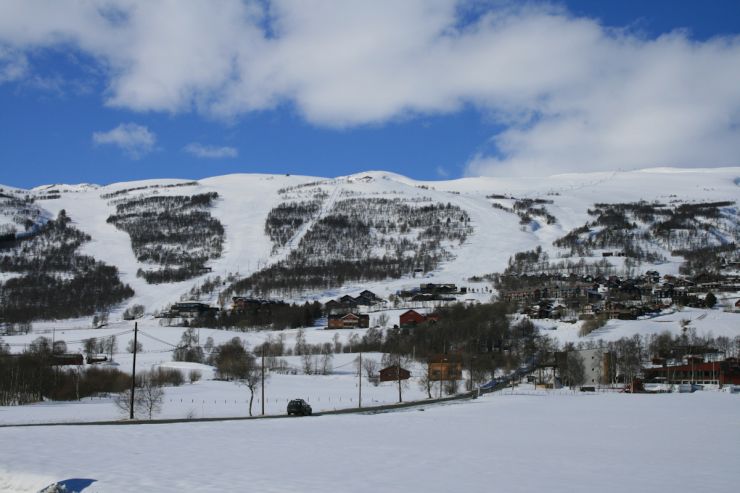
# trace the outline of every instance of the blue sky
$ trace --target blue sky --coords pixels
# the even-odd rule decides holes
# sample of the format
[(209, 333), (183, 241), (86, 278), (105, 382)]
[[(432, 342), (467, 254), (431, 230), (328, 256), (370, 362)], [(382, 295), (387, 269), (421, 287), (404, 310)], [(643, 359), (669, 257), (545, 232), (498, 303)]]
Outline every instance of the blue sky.
[(460, 2), (344, 2), (222, 2), (217, 9), (207, 2), (146, 2), (132, 9), (129, 2), (84, 5), (38, 0), (0, 4), (0, 183), (24, 188), (49, 183), (109, 182), (158, 177), (198, 178), (236, 172), (282, 173), (333, 176), (380, 168), (420, 179), (456, 178), (467, 175), (538, 174), (652, 166), (709, 166), (740, 165), (740, 1), (569, 1), (556, 3)]

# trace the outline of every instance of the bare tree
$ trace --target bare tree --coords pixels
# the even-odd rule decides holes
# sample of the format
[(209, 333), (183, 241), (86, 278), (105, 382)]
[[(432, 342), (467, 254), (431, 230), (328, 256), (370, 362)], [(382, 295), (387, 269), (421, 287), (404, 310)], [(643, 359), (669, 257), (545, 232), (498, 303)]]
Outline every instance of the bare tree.
[(181, 336), (181, 343), (186, 346), (195, 346), (199, 345), (199, 335), (197, 329), (190, 327), (185, 330)]
[(342, 351), (342, 344), (340, 340), (339, 332), (335, 332), (335, 333), (332, 339), (334, 349), (333, 349), (335, 353), (341, 353)]
[(444, 381), (444, 390), (447, 395), (454, 395), (458, 393), (459, 387), (459, 381), (454, 379), (448, 379)]
[(89, 356), (96, 352), (97, 342), (95, 338), (88, 338), (83, 341), (83, 350), (86, 355)]
[(310, 353), (302, 353), (301, 356), (301, 361), (302, 367), (304, 374), (309, 375), (313, 374), (313, 359)]
[(203, 349), (204, 349), (206, 353), (210, 354), (213, 350), (214, 346), (214, 342), (213, 338), (209, 336), (206, 340)]
[(59, 340), (54, 342), (52, 348), (52, 352), (55, 354), (63, 354), (67, 352), (67, 346), (66, 342), (62, 340)]
[(252, 416), (252, 409), (254, 394), (261, 384), (262, 367), (257, 364), (255, 356), (247, 348), (239, 338), (235, 337), (230, 341), (219, 346), (215, 353), (214, 362), (220, 376), (229, 380), (233, 380), (240, 384), (246, 385), (250, 392), (249, 407), (249, 415)]
[(585, 370), (583, 358), (577, 351), (568, 351), (566, 359), (566, 366), (564, 374), (565, 379), (570, 388), (573, 389), (577, 386), (583, 384), (585, 380)]
[(111, 361), (113, 361), (113, 356), (115, 352), (117, 352), (118, 348), (117, 337), (113, 335), (104, 340), (104, 352), (108, 354)]
[(254, 395), (257, 390), (258, 390), (261, 383), (261, 375), (262, 369), (256, 362), (256, 358), (249, 353), (247, 353), (247, 360), (246, 371), (241, 382), (247, 387), (250, 392), (249, 407), (249, 416), (252, 416), (252, 410)]
[(138, 401), (141, 408), (151, 421), (154, 414), (161, 412), (164, 395), (164, 390), (153, 378), (144, 378), (140, 387), (135, 393), (135, 400)]
[(197, 330), (191, 327), (182, 332), (180, 344), (173, 352), (173, 361), (179, 361), (203, 363), (205, 359), (204, 350), (199, 344), (199, 334)]
[(366, 372), (366, 377), (370, 380), (375, 377), (378, 370), (378, 363), (376, 360), (369, 358), (364, 358), (362, 364), (362, 369)]
[(323, 375), (327, 375), (331, 373), (333, 368), (332, 369), (333, 354), (330, 352), (322, 351), (321, 357), (321, 361), (320, 365), (321, 365), (320, 373)]
[(355, 351), (360, 344), (361, 342), (360, 336), (356, 333), (353, 333), (349, 335), (348, 335), (346, 348), (347, 347), (348, 348), (348, 352), (353, 352), (353, 348)]
[(623, 338), (615, 341), (614, 346), (616, 357), (617, 368), (620, 374), (624, 375), (626, 382), (632, 382), (633, 378), (640, 372), (642, 366), (641, 349), (639, 334), (632, 338)]
[[(134, 353), (134, 340), (130, 339), (127, 344), (126, 350), (130, 353)], [(140, 341), (136, 341), (136, 352), (141, 352), (143, 349), (143, 343)]]
[(296, 342), (294, 348), (294, 355), (301, 356), (308, 352), (306, 340), (305, 336), (305, 332), (302, 328), (298, 330), (296, 337)]
[[(134, 399), (134, 416), (146, 415), (151, 420), (155, 414), (161, 412), (164, 396), (164, 391), (159, 382), (146, 373), (136, 379), (140, 381), (135, 390)], [(123, 392), (119, 393), (114, 400), (115, 404), (125, 416), (130, 416), (131, 398), (131, 391), (128, 389)]]
[(190, 383), (192, 384), (200, 380), (202, 376), (201, 372), (197, 370), (190, 370), (190, 371), (188, 375)]
[(419, 387), (423, 390), (425, 390), (429, 399), (433, 398), (432, 397), (432, 392), (434, 381), (431, 377), (429, 373), (429, 362), (425, 366), (425, 370), (418, 380)]
[(127, 308), (123, 313), (122, 318), (125, 320), (132, 320), (140, 318), (144, 315), (145, 307), (139, 304), (136, 304)]

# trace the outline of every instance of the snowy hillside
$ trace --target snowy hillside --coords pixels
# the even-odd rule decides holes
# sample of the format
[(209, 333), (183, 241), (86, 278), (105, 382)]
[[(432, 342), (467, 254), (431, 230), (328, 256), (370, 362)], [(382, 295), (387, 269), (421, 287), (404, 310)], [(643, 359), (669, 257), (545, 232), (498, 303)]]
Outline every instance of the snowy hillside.
[[(30, 300), (23, 313), (42, 314), (5, 332), (1, 341), (11, 363), (18, 355), (41, 353), (43, 343), (71, 356), (108, 356), (103, 368), (125, 377), (133, 370), (134, 321), (124, 319), (124, 311), (140, 304), (145, 309), (138, 323), (137, 372), (153, 372), (175, 368), (185, 378), (199, 371), (196, 381), (165, 386), (159, 418), (217, 418), (249, 415), (247, 390), (214, 374), (221, 348), (235, 340), (254, 355), (268, 357), (265, 414), (283, 415), (287, 401), (298, 396), (308, 399), (316, 412), (357, 407), (359, 387), (355, 364), (360, 353), (373, 367), (362, 386), (364, 406), (398, 401), (396, 381), (371, 382), (370, 375), (391, 364), (392, 351), (403, 352), (410, 377), (403, 389), (404, 401), (457, 393), (463, 380), (482, 384), (527, 364), (535, 350), (550, 351), (570, 344), (618, 348), (620, 371), (627, 372), (631, 347), (647, 361), (660, 341), (717, 346), (729, 356), (737, 355), (740, 330), (737, 288), (716, 290), (716, 304), (711, 309), (682, 302), (659, 307), (646, 316), (608, 316), (584, 330), (596, 317), (544, 316), (530, 311), (551, 301), (541, 299), (516, 306), (480, 303), (506, 292), (500, 278), (540, 280), (570, 267), (597, 266), (619, 275), (651, 271), (678, 275), (692, 249), (709, 249), (731, 279), (737, 278), (738, 208), (740, 167), (709, 170), (658, 169), (626, 172), (554, 176), (543, 180), (476, 178), (423, 183), (389, 173), (376, 171), (336, 178), (265, 175), (232, 175), (198, 180), (153, 180), (106, 185), (51, 185), (27, 191), (6, 188), (0, 204), (7, 226), (1, 251), (3, 311), (8, 315), (9, 300)], [(317, 303), (294, 307), (276, 302), (328, 301), (345, 295), (358, 296), (365, 288), (386, 300), (375, 307), (363, 306), (367, 326), (328, 327), (332, 309), (292, 324), (254, 323), (247, 310), (223, 310), (221, 319), (155, 317), (175, 302), (196, 299), (214, 305), (240, 294), (269, 298), (267, 312), (311, 307)], [(81, 401), (35, 397), (0, 408), (0, 424), (114, 420), (122, 416), (114, 395), (117, 391), (83, 391)], [(440, 381), (430, 385), (427, 356), (466, 347), (478, 348), (477, 366), (448, 388)], [(451, 298), (426, 301), (404, 296), (424, 283), (453, 283), (468, 290), (455, 290)], [(405, 331), (399, 317), (410, 308), (442, 317), (432, 326)], [(197, 359), (179, 357), (182, 350), (202, 351)], [(98, 372), (98, 364), (88, 361), (82, 375)], [(612, 288), (614, 305), (619, 302), (623, 283)], [(581, 293), (579, 310), (589, 303), (588, 295)], [(468, 303), (439, 308), (452, 299)], [(107, 321), (98, 315), (110, 309)], [(73, 379), (75, 369), (62, 374)], [(256, 394), (255, 409), (263, 404)]]
[[(173, 302), (192, 297), (190, 290), (218, 277), (223, 281), (212, 293), (195, 293), (205, 300), (215, 303), (221, 290), (238, 281), (277, 265), (291, 270), (296, 264), (329, 257), (359, 262), (386, 257), (394, 262), (377, 264), (387, 274), (329, 282), (324, 286), (307, 286), (282, 294), (291, 299), (325, 299), (366, 287), (384, 296), (402, 288), (417, 285), (424, 278), (434, 282), (466, 283), (470, 277), (503, 271), (511, 255), (540, 246), (553, 259), (573, 254), (566, 249), (552, 244), (595, 218), (588, 212), (598, 204), (657, 202), (663, 204), (730, 203), (722, 208), (723, 226), (711, 232), (715, 243), (729, 243), (737, 240), (740, 167), (697, 170), (658, 168), (639, 171), (558, 175), (543, 179), (466, 178), (452, 181), (419, 182), (388, 172), (370, 172), (330, 179), (312, 177), (273, 175), (230, 175), (198, 180), (151, 180), (105, 185), (50, 185), (13, 193), (36, 198), (37, 215), (51, 219), (64, 209), (73, 226), (92, 238), (81, 246), (81, 253), (118, 268), (121, 281), (134, 289), (134, 297), (112, 308), (114, 315), (133, 304), (143, 304), (149, 313), (164, 309)], [(118, 221), (111, 217), (155, 202), (185, 200), (208, 194), (214, 198), (200, 212), (213, 234), (194, 236), (200, 228), (165, 229), (161, 241), (144, 236), (134, 237), (131, 230), (148, 231), (165, 226), (162, 214), (171, 215), (167, 208), (146, 222)], [(373, 239), (348, 247), (340, 227), (331, 218), (354, 216), (354, 225), (369, 228), (364, 237)], [(664, 247), (659, 256), (639, 267), (675, 274), (683, 258), (672, 257)], [(188, 274), (151, 283), (146, 274), (177, 268), (178, 253), (196, 268)], [(422, 218), (416, 212), (423, 208), (450, 207)], [(230, 292), (253, 288), (249, 281), (234, 286)], [(182, 221), (189, 221), (192, 211), (183, 214)], [(435, 226), (440, 234), (429, 240)]]

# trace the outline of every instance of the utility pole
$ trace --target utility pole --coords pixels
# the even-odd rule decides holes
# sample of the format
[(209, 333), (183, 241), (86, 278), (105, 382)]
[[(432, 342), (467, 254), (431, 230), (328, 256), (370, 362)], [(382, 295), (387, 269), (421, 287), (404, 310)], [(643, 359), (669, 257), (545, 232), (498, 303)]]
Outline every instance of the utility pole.
[(359, 386), (358, 407), (361, 408), (362, 406), (362, 354), (360, 351), (359, 356), (359, 368), (358, 366)]
[(130, 413), (129, 417), (132, 421), (134, 418), (135, 387), (136, 369), (136, 364), (137, 344), (138, 326), (138, 322), (135, 322), (134, 335), (133, 355), (132, 376), (131, 386), (130, 407)]
[(400, 362), (400, 354), (398, 358), (397, 371), (398, 387), (399, 399), (399, 403), (402, 403), (402, 397), (401, 382), (401, 378), (400, 369), (401, 371)]
[(265, 404), (264, 389), (265, 367), (265, 346), (263, 343), (262, 347), (261, 364), (261, 415), (264, 416), (265, 412)]

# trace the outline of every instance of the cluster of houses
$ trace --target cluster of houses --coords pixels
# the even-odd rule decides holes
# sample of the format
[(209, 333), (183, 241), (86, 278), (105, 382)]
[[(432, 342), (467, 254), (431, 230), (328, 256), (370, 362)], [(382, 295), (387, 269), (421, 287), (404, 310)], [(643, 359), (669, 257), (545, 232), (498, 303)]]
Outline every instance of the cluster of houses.
[[(688, 384), (696, 386), (711, 385), (722, 387), (728, 385), (740, 385), (740, 363), (737, 357), (726, 357), (714, 349), (690, 348), (677, 348), (677, 356), (670, 358), (654, 358), (642, 368), (632, 382), (625, 381), (624, 375), (618, 374), (616, 354), (599, 348), (582, 349), (569, 351), (577, 353), (583, 365), (583, 377), (580, 385), (587, 390), (615, 384), (629, 384), (632, 391), (670, 391), (671, 386)], [(568, 366), (574, 360), (568, 357), (569, 352), (552, 352), (540, 360), (535, 371), (528, 378), (530, 382), (547, 387), (558, 386), (567, 382)], [(659, 388), (656, 384), (665, 386)]]
[[(366, 312), (371, 310), (387, 308), (387, 302), (366, 289), (355, 297), (346, 295), (336, 300), (331, 300), (324, 305), (328, 318), (327, 329), (364, 328), (369, 328), (369, 316)], [(411, 328), (420, 324), (437, 322), (440, 318), (436, 313), (424, 314), (412, 309), (400, 314), (398, 325), (402, 328)]]
[[(157, 318), (167, 318), (172, 319), (181, 318), (185, 318), (189, 319), (219, 312), (219, 308), (203, 302), (197, 301), (183, 301), (172, 304), (168, 310), (161, 312)], [(239, 312), (255, 309), (259, 309), (268, 307), (283, 306), (288, 304), (283, 301), (240, 296), (236, 296), (232, 298), (232, 311)]]
[(372, 309), (383, 307), (386, 305), (386, 301), (379, 297), (369, 290), (364, 290), (358, 295), (354, 297), (350, 295), (345, 295), (335, 300), (331, 300), (324, 305), (328, 317), (327, 326), (328, 329), (360, 328), (369, 328), (369, 316), (366, 312)]
[(463, 294), (467, 293), (467, 287), (459, 287), (451, 283), (421, 283), (419, 288), (415, 288), (406, 290), (401, 290), (396, 293), (398, 297), (408, 301), (454, 301), (457, 299), (451, 295)]
[(186, 301), (173, 304), (168, 310), (158, 315), (159, 318), (194, 318), (211, 313), (215, 313), (219, 311), (219, 308), (211, 306), (207, 303), (196, 301)]
[(708, 359), (699, 355), (692, 355), (679, 362), (671, 364), (664, 363), (644, 369), (645, 382), (664, 382), (668, 384), (681, 384), (716, 385), (722, 386), (729, 385), (740, 385), (740, 363), (738, 358), (727, 358), (722, 360)]
[(348, 313), (352, 311), (357, 311), (363, 308), (368, 310), (374, 307), (384, 306), (387, 302), (376, 295), (372, 291), (364, 290), (355, 297), (349, 295), (345, 295), (335, 300), (330, 300), (324, 305), (328, 313), (339, 313), (341, 312)]
[(617, 276), (587, 276), (543, 274), (528, 276), (524, 283), (530, 287), (519, 289), (504, 289), (499, 293), (502, 300), (518, 304), (521, 312), (533, 318), (578, 318), (585, 319), (604, 313), (608, 318), (635, 319), (640, 316), (659, 312), (677, 303), (686, 306), (705, 307), (704, 297), (708, 291), (727, 291), (740, 290), (740, 286), (732, 281), (721, 283), (698, 283), (686, 278), (668, 275), (662, 276), (656, 271), (649, 271), (642, 275), (630, 279)]

